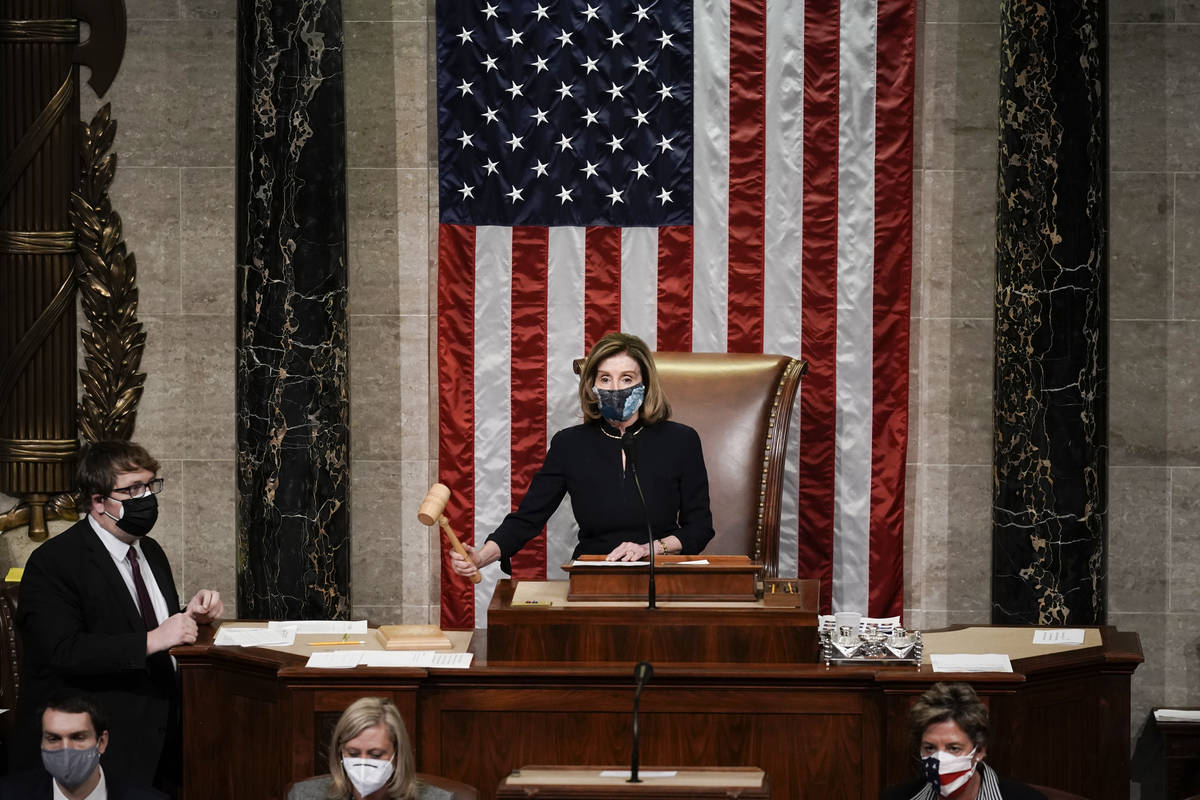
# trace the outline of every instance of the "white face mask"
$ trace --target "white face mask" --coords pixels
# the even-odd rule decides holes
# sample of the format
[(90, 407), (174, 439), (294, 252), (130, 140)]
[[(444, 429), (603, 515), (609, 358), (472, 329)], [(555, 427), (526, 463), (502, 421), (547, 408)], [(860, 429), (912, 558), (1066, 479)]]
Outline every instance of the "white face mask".
[(366, 797), (384, 786), (390, 779), (394, 771), (394, 761), (376, 759), (343, 757), (342, 763), (348, 778), (361, 797)]
[(937, 787), (942, 797), (949, 796), (964, 786), (972, 778), (978, 763), (974, 758), (975, 748), (970, 753), (963, 755), (954, 755), (944, 751), (939, 751), (923, 759), (926, 780)]

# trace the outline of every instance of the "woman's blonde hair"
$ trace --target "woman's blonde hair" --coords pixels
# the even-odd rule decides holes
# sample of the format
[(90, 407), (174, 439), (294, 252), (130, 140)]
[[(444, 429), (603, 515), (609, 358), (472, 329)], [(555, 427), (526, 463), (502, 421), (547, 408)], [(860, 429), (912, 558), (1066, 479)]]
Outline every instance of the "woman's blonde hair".
[(342, 800), (353, 797), (353, 789), (342, 763), (342, 750), (346, 743), (355, 738), (367, 729), (382, 723), (388, 729), (395, 752), (395, 767), (392, 777), (386, 785), (387, 797), (393, 800), (409, 800), (416, 797), (417, 786), (414, 757), (404, 722), (396, 706), (388, 699), (376, 697), (363, 697), (353, 703), (343, 712), (334, 729), (329, 750), (329, 769), (332, 779), (329, 797), (333, 800)]
[(645, 386), (645, 396), (640, 411), (642, 420), (647, 426), (670, 418), (671, 408), (661, 385), (651, 352), (645, 342), (638, 337), (627, 333), (616, 332), (605, 335), (597, 342), (586, 358), (580, 371), (579, 397), (584, 420), (595, 421), (602, 419), (594, 386), (600, 364), (609, 357), (623, 353), (629, 355), (639, 366)]

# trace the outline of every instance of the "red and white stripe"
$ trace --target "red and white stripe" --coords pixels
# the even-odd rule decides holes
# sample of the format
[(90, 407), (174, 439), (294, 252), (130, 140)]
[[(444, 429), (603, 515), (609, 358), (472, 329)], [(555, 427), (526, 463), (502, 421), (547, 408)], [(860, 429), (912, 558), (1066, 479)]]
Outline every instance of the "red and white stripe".
[[(901, 613), (904, 472), (907, 431), (909, 303), (912, 233), (912, 132), (914, 16), (913, 0), (848, 0), (842, 3), (763, 3), (759, 0), (697, 0), (694, 12), (694, 225), (657, 228), (515, 228), (442, 225), (439, 230), (439, 475), (454, 491), (449, 511), (463, 539), (481, 543), (520, 499), (554, 432), (579, 421), (573, 361), (608, 331), (625, 330), (642, 336), (654, 349), (788, 353), (811, 361), (793, 422), (780, 559), (781, 573), (822, 578), (822, 605), (889, 615)], [(516, 578), (554, 577), (575, 543), (568, 503), (548, 524), (549, 537), (533, 541), (513, 561)], [(443, 627), (481, 627), (499, 568), (489, 567), (477, 588), (453, 575), (443, 557)]]

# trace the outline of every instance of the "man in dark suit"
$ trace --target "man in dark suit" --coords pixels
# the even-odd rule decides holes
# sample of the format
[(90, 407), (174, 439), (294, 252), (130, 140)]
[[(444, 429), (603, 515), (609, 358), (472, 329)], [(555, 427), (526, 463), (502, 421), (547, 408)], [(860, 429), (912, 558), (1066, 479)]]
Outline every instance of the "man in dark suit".
[(37, 712), (51, 693), (61, 687), (89, 693), (98, 700), (113, 734), (102, 761), (108, 776), (175, 792), (180, 774), (180, 734), (178, 680), (169, 648), (196, 641), (197, 624), (211, 623), (224, 610), (218, 592), (200, 589), (182, 612), (169, 562), (160, 545), (147, 535), (157, 518), (157, 495), (163, 487), (158, 464), (142, 447), (122, 440), (90, 444), (82, 453), (77, 474), (81, 508), (88, 510), (86, 518), (44, 543), (30, 555), (21, 583), (17, 617), (23, 648), (19, 701), (20, 717), (15, 763), (27, 767), (36, 763), (39, 719)]
[(84, 696), (59, 693), (52, 696), (42, 714), (42, 768), (21, 773), (0, 779), (0, 800), (50, 800), (60, 795), (70, 800), (99, 797), (105, 800), (166, 800), (166, 795), (153, 789), (129, 785), (106, 775), (99, 762), (109, 743), (109, 734), (102, 714), (96, 704)]

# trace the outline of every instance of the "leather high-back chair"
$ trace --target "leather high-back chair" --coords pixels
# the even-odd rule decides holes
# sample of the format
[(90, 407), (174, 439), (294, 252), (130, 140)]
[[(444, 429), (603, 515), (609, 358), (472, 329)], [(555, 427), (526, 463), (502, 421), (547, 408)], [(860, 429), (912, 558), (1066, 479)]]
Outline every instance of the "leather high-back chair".
[[(801, 377), (807, 372), (808, 363), (784, 355), (662, 352), (653, 354), (659, 377), (672, 409), (671, 419), (696, 429), (701, 440), (708, 475), (715, 536), (704, 552), (710, 554), (744, 554), (764, 564), (766, 576), (773, 577), (778, 573), (779, 530), (786, 444), (793, 402)], [(582, 358), (574, 363), (576, 374), (582, 369)]]

